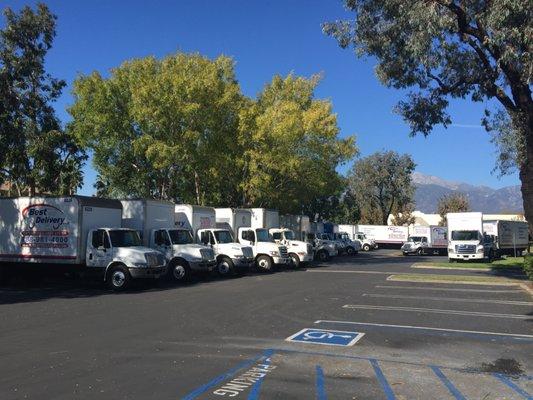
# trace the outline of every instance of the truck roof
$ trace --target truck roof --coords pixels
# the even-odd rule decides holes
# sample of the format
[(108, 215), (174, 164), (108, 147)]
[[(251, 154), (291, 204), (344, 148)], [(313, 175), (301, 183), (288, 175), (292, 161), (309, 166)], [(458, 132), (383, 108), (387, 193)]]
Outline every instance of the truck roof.
[(66, 199), (73, 198), (77, 199), (80, 206), (87, 206), (107, 208), (111, 208), (122, 209), (122, 205), (120, 200), (104, 198), (97, 197), (76, 195), (68, 196), (41, 195), (40, 195), (35, 196), (22, 196), (2, 197), (1, 199), (62, 199)]

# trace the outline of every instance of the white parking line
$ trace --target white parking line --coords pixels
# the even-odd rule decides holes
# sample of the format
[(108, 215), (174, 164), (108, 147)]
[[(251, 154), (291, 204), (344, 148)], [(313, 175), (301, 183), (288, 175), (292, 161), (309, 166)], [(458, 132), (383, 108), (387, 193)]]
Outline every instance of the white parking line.
[(397, 311), (414, 312), (420, 312), (442, 314), (460, 315), (469, 316), (500, 318), (521, 319), (528, 319), (532, 317), (528, 315), (516, 314), (485, 313), (483, 312), (475, 312), (454, 310), (442, 309), (421, 308), (409, 307), (382, 306), (370, 305), (353, 305), (347, 304), (341, 307), (343, 308), (352, 309), (381, 310)]
[(483, 331), (461, 330), (442, 328), (426, 327), (420, 326), (402, 325), (386, 324), (372, 323), (360, 322), (348, 321), (326, 320), (318, 320), (313, 323), (318, 324), (328, 323), (335, 324), (344, 324), (348, 325), (369, 326), (396, 328), (410, 329), (417, 330), (426, 330), (448, 332), (452, 332), (474, 334), (488, 335), (503, 336), (533, 339), (533, 335), (523, 334), (504, 333)]
[(533, 302), (521, 301), (502, 300), (482, 299), (459, 298), (441, 297), (412, 296), (406, 295), (396, 295), (374, 294), (370, 294), (364, 293), (362, 296), (378, 298), (406, 299), (417, 299), (426, 300), (447, 301), (451, 302), (472, 303), (482, 303), (499, 304), (514, 305), (529, 306), (533, 306)]
[(481, 289), (459, 288), (447, 288), (428, 286), (421, 287), (419, 286), (410, 286), (388, 285), (376, 285), (375, 288), (392, 289), (398, 289), (421, 290), (446, 291), (468, 292), (485, 293), (522, 293), (522, 289), (506, 289), (502, 290), (494, 289)]
[(365, 274), (385, 274), (389, 275), (394, 274), (407, 274), (409, 273), (393, 272), (378, 271), (366, 270), (359, 270), (355, 271), (351, 270), (321, 270), (307, 269), (306, 272), (321, 273), (344, 273)]

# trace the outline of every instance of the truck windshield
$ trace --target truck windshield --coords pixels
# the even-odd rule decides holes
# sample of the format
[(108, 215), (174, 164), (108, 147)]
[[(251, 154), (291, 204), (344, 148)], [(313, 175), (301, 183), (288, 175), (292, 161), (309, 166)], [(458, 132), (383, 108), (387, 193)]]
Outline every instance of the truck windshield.
[(273, 240), (269, 235), (268, 230), (264, 229), (257, 229), (256, 231), (257, 241), (260, 242), (273, 242)]
[(225, 230), (220, 230), (222, 231), (216, 231), (214, 232), (216, 239), (217, 242), (222, 244), (225, 243), (233, 243), (234, 241), (232, 236), (230, 232)]
[(168, 230), (169, 234), (172, 244), (191, 244), (193, 243), (193, 239), (191, 234), (190, 231), (186, 230)]
[(133, 247), (142, 245), (139, 235), (136, 231), (132, 230), (110, 230), (109, 234), (112, 246), (115, 247)]
[(479, 233), (479, 232), (474, 230), (472, 231), (452, 231), (452, 235), (451, 236), (452, 240), (463, 241), (467, 241), (480, 240)]
[(289, 230), (285, 231), (284, 230), (284, 235), (286, 240), (295, 240), (295, 236), (293, 231)]
[(408, 241), (413, 242), (421, 242), (423, 241), (423, 237), (413, 236), (415, 237), (409, 237)]

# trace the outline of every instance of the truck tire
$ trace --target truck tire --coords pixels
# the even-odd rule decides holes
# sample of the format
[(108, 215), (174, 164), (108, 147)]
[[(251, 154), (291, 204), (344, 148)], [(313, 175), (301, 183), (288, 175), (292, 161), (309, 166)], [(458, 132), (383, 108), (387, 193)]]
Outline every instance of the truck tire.
[(350, 246), (349, 245), (346, 249), (347, 256), (348, 255), (354, 255), (356, 253), (354, 248)]
[(122, 291), (129, 287), (131, 282), (131, 276), (127, 268), (123, 265), (118, 265), (110, 268), (108, 272), (106, 281), (110, 289), (114, 291)]
[(269, 256), (263, 255), (261, 255), (257, 257), (256, 262), (258, 269), (264, 272), (272, 272), (273, 268), (273, 261)]
[(170, 280), (174, 282), (186, 282), (190, 281), (192, 274), (189, 265), (185, 261), (181, 260), (172, 260), (169, 265), (166, 276)]
[(494, 253), (492, 249), (489, 252), (487, 262), (491, 264), (494, 259)]
[(421, 256), (424, 255), (424, 252), (422, 248), (419, 248), (417, 251), (417, 255)]
[(324, 262), (328, 261), (329, 259), (329, 254), (324, 250), (319, 250), (316, 255), (316, 257), (319, 261)]
[(222, 277), (226, 277), (235, 275), (235, 268), (233, 262), (230, 258), (226, 257), (221, 257), (217, 264), (217, 273)]
[(363, 247), (363, 249), (365, 252), (370, 251), (370, 246), (368, 244), (364, 244)]
[(299, 258), (297, 254), (293, 253), (290, 253), (289, 256), (291, 259), (291, 266), (295, 269), (299, 268), (301, 263)]

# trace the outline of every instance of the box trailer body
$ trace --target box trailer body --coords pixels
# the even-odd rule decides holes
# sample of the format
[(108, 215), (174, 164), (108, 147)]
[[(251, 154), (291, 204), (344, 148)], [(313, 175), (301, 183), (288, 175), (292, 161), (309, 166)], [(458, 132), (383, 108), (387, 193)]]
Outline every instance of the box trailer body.
[(216, 219), (218, 227), (229, 227), (234, 235), (235, 241), (243, 245), (252, 247), (256, 266), (261, 270), (266, 271), (271, 271), (275, 265), (279, 264), (288, 265), (292, 263), (288, 253), (286, 246), (276, 244), (268, 232), (269, 228), (279, 227), (279, 215), (277, 211), (264, 209), (246, 209), (216, 208)]
[(462, 213), (449, 213), (446, 215), (448, 232), (448, 257), (450, 261), (461, 260), (481, 260), (486, 258), (490, 260), (495, 256), (496, 249), (494, 241), (488, 236), (483, 234), (483, 216), (481, 212), (464, 212)]
[[(164, 271), (164, 261), (162, 255), (143, 246), (136, 232), (121, 227), (122, 209), (121, 202), (114, 200), (80, 196), (55, 197), (51, 196), (37, 196), (0, 199), (0, 262), (23, 264), (27, 266), (45, 265), (50, 266), (69, 266), (82, 273), (94, 272), (103, 276), (104, 280), (109, 281), (112, 288), (118, 290), (125, 288), (130, 278), (145, 277), (156, 278)], [(124, 246), (122, 242), (126, 238), (133, 241), (131, 247)], [(113, 280), (118, 279), (113, 287)]]
[(483, 226), (484, 234), (494, 237), (495, 244), (498, 254), (517, 255), (521, 255), (523, 251), (528, 248), (529, 240), (529, 230), (528, 223), (523, 221), (494, 220), (492, 221), (483, 221)]
[(448, 245), (447, 228), (440, 226), (413, 226), (409, 228), (409, 238), (402, 246), (402, 251), (404, 255), (413, 254), (444, 254), (447, 250)]
[(373, 225), (357, 225), (357, 232), (364, 233), (367, 238), (375, 241), (375, 243), (381, 247), (386, 246), (391, 246), (400, 247), (408, 238), (408, 228), (401, 226)]
[(306, 241), (307, 234), (311, 232), (311, 225), (309, 217), (305, 215), (280, 215), (279, 219), (280, 223), (280, 228), (285, 228), (290, 230), (294, 232), (295, 236), (295, 240)]
[(244, 246), (239, 243), (236, 243), (230, 226), (222, 228), (217, 227), (216, 214), (215, 208), (203, 206), (182, 204), (175, 207), (175, 212), (176, 224), (180, 226), (191, 230), (197, 244), (209, 247), (213, 249), (216, 261), (217, 270), (220, 275), (225, 276), (236, 274), (242, 274), (248, 272), (254, 262), (253, 249), (249, 246)]

